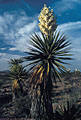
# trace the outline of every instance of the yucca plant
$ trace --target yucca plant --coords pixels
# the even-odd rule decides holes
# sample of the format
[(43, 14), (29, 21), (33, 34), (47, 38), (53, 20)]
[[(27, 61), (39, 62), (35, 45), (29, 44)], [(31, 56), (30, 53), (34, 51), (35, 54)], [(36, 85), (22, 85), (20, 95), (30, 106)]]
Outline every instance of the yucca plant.
[(81, 118), (81, 105), (76, 103), (72, 103), (68, 101), (67, 100), (67, 104), (62, 106), (63, 105), (59, 106), (60, 107), (56, 110), (55, 115), (55, 120), (80, 120)]
[(12, 80), (12, 89), (13, 93), (16, 93), (14, 94), (18, 96), (18, 90), (20, 89), (22, 95), (23, 93), (23, 85), (22, 84), (24, 79), (27, 75), (27, 73), (25, 69), (24, 68), (21, 63), (22, 63), (22, 60), (20, 59), (11, 59), (10, 63), (9, 61), (10, 65), (10, 77)]
[[(64, 72), (67, 69), (62, 65), (67, 63), (63, 61), (67, 60), (71, 60), (71, 57), (68, 56), (72, 55), (67, 53), (70, 51), (70, 42), (66, 40), (66, 38), (64, 34), (62, 34), (56, 30), (56, 22), (54, 17), (53, 16), (53, 12), (52, 10), (52, 15), (49, 9), (45, 5), (40, 14), (39, 19), (40, 23), (39, 25), (41, 32), (41, 37), (37, 34), (32, 35), (31, 40), (31, 47), (29, 48), (29, 52), (27, 52), (27, 57), (23, 57), (30, 62), (26, 65), (29, 66), (30, 66), (28, 71), (31, 73), (31, 77), (30, 81), (31, 87), (32, 92), (34, 92), (34, 88), (36, 92), (37, 91), (39, 97), (40, 95), (40, 102), (44, 101), (43, 102), (43, 112), (44, 110), (47, 114), (49, 120), (53, 119), (53, 112), (52, 101), (51, 94), (54, 80), (55, 82), (57, 76), (60, 80), (60, 73)], [(39, 86), (40, 86), (40, 90), (38, 91)], [(51, 21), (50, 18), (53, 18)], [(46, 21), (45, 19), (46, 16)], [(52, 27), (49, 27), (50, 26)], [(34, 98), (35, 100), (35, 97)]]

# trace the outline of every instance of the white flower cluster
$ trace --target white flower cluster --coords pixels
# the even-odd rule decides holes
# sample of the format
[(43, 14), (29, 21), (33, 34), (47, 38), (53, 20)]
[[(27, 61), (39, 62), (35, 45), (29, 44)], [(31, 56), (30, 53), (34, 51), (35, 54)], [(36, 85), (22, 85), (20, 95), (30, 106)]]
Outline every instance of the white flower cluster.
[(56, 28), (56, 20), (54, 18), (53, 14), (53, 10), (50, 11), (49, 8), (48, 9), (46, 5), (44, 5), (44, 7), (41, 11), (39, 18), (40, 24), (39, 22), (39, 27), (42, 33), (44, 33), (46, 35), (50, 34), (48, 33), (50, 32), (54, 32), (54, 31)]

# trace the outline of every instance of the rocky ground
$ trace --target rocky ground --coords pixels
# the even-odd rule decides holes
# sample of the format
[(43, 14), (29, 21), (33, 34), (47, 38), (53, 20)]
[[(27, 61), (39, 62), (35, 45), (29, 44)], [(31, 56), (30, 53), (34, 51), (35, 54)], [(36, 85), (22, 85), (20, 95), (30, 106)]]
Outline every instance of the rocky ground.
[[(18, 113), (22, 119), (20, 120), (23, 120), (24, 115), (23, 110), (24, 109), (25, 113), (28, 114), (29, 114), (30, 111), (29, 110), (30, 105), (29, 102), (30, 101), (27, 95), (25, 97), (21, 97), (21, 101), (20, 98), (13, 102), (12, 101), (12, 81), (10, 80), (9, 73), (8, 71), (4, 72), (0, 72), (0, 115), (2, 115), (3, 118), (3, 116), (8, 117), (8, 115), (11, 115), (13, 117), (18, 115), (15, 113), (19, 112)], [(53, 94), (54, 109), (56, 108), (58, 104), (60, 104), (64, 103), (68, 100), (70, 99), (73, 102), (77, 100), (80, 105), (81, 101), (81, 74), (80, 72), (74, 73), (76, 72), (70, 73), (69, 72), (63, 75), (62, 76), (62, 82), (60, 82), (57, 80), (58, 81), (55, 85), (54, 83)], [(1, 119), (1, 116), (0, 116), (0, 120), (7, 120), (7, 119)], [(15, 109), (15, 107), (16, 105), (17, 106), (16, 108), (18, 109)], [(12, 120), (13, 119), (9, 119), (8, 120)], [(24, 108), (22, 108), (23, 105)], [(26, 103), (28, 104), (23, 104)], [(26, 98), (27, 96), (27, 100)], [(23, 117), (22, 115), (23, 113)], [(25, 88), (26, 90), (26, 87)], [(20, 110), (22, 111), (19, 111)]]
[(4, 103), (5, 104), (9, 103), (12, 99), (11, 87), (11, 83), (12, 84), (9, 76), (9, 72), (7, 71), (5, 72), (0, 72), (0, 105), (1, 107)]
[[(22, 96), (13, 101), (12, 92), (12, 79), (11, 81), (9, 71), (5, 71), (7, 72), (0, 72), (0, 118), (9, 118), (7, 117), (13, 118), (14, 116), (17, 117), (21, 117), (22, 119), (23, 120), (22, 116), (23, 117), (24, 117), (26, 113), (28, 115), (30, 111), (29, 110), (30, 105), (29, 100), (30, 102), (29, 97), (27, 93), (27, 88), (26, 84), (27, 86), (26, 82), (28, 81), (25, 80), (23, 89), (24, 91), (24, 96)], [(23, 112), (24, 109), (24, 114)], [(2, 119), (5, 120), (7, 119)], [(10, 118), (9, 120), (11, 120)]]
[(72, 102), (72, 103), (76, 101), (80, 104), (81, 104), (81, 73), (79, 72), (73, 72), (69, 73), (69, 72), (64, 75), (62, 75), (62, 82), (59, 82), (58, 80), (57, 84), (54, 84), (54, 89), (53, 87), (54, 93), (53, 91), (54, 94), (54, 98), (53, 96), (54, 100), (53, 98), (54, 103), (54, 107), (55, 107), (59, 104), (66, 104), (66, 100), (67, 102), (68, 100)]

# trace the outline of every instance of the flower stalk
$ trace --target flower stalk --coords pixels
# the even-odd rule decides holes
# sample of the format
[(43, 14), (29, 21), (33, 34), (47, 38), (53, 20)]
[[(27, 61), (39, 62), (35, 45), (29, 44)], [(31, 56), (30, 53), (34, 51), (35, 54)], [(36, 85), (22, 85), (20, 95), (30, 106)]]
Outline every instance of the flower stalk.
[(49, 10), (49, 8), (47, 8), (47, 7), (44, 3), (44, 8), (41, 10), (39, 18), (39, 23), (40, 21), (39, 25), (40, 31), (47, 36), (51, 33), (52, 33), (56, 30), (57, 24), (56, 26), (56, 21), (53, 15), (53, 9)]

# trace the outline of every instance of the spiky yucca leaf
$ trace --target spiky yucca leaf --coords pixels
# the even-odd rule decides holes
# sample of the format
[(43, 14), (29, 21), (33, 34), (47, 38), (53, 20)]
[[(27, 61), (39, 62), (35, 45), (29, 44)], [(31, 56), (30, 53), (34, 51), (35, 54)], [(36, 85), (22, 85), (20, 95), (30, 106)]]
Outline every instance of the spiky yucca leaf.
[(23, 60), (21, 59), (12, 59), (8, 62), (11, 63), (9, 64), (16, 65), (23, 62)]
[(12, 86), (13, 91), (14, 89), (18, 89), (19, 87), (18, 81), (16, 80), (14, 80)]
[[(41, 75), (42, 77), (46, 75), (47, 77), (48, 75), (50, 70), (51, 70), (54, 77), (54, 81), (56, 76), (57, 77), (60, 78), (59, 72), (60, 73), (61, 73), (65, 71), (66, 69), (63, 64), (67, 64), (68, 63), (64, 61), (67, 60), (71, 60), (71, 57), (68, 56), (72, 55), (68, 53), (70, 50), (69, 44), (70, 45), (69, 41), (67, 41), (65, 36), (64, 35), (60, 35), (60, 32), (54, 32), (54, 34), (51, 34), (47, 37), (42, 33), (41, 32), (42, 36), (41, 38), (39, 35), (35, 34), (31, 37), (31, 43), (32, 45), (29, 52), (27, 52), (28, 56), (24, 58), (28, 61), (29, 61), (30, 70), (36, 72), (32, 74), (32, 78), (36, 77), (38, 74), (39, 72), (39, 76)], [(36, 69), (36, 71), (33, 70)], [(42, 76), (41, 73), (41, 71), (42, 72)], [(43, 73), (42, 71), (43, 70)]]

